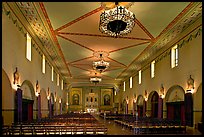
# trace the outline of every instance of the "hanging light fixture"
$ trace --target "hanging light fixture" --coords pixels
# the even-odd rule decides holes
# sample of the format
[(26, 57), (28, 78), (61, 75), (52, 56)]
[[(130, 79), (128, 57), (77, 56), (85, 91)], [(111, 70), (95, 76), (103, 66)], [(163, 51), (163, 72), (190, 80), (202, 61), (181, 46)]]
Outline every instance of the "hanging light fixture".
[(125, 35), (131, 32), (133, 28), (135, 25), (135, 15), (131, 12), (127, 10), (124, 6), (119, 5), (119, 3), (117, 2), (115, 2), (115, 8), (109, 9), (110, 10), (106, 10), (100, 15), (100, 19), (99, 30), (103, 33), (108, 34), (108, 35), (116, 37)]
[(108, 69), (110, 64), (109, 62), (104, 61), (103, 56), (104, 53), (107, 53), (105, 52), (99, 51), (101, 52), (97, 52), (95, 53), (99, 53), (99, 57), (97, 57), (101, 59), (98, 61), (94, 61), (93, 64), (93, 69), (96, 70), (96, 71), (101, 73)]
[(97, 78), (97, 73), (95, 73), (95, 77), (91, 77), (90, 79), (91, 83), (97, 84), (98, 83), (102, 81), (102, 78), (98, 77)]

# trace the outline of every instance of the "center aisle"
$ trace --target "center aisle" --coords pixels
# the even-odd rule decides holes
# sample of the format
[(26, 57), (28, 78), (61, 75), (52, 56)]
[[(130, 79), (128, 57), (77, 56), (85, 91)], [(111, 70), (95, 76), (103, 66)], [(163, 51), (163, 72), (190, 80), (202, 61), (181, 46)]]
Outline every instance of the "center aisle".
[(95, 118), (101, 122), (103, 122), (108, 129), (107, 135), (135, 135), (132, 133), (134, 132), (130, 130), (125, 128), (121, 128), (123, 127), (118, 125), (113, 121), (115, 120), (106, 120), (102, 118), (97, 115), (93, 115)]

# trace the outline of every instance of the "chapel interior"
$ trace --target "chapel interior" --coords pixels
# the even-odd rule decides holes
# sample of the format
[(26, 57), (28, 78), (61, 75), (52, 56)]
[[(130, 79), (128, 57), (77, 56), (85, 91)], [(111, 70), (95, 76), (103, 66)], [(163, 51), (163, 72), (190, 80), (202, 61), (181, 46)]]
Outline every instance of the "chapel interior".
[(202, 2), (189, 2), (184, 2), (2, 2), (2, 107), (2, 131), (1, 135), (202, 135), (203, 131), (202, 88)]

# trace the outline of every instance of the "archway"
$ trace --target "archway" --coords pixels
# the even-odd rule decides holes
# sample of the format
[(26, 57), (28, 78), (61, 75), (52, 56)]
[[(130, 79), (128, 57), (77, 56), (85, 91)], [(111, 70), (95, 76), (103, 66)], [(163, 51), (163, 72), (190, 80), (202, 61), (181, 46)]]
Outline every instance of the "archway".
[(151, 110), (151, 112), (150, 116), (153, 118), (157, 118), (158, 116), (158, 106), (159, 96), (157, 92), (156, 91), (152, 91), (149, 95), (148, 99), (148, 103), (151, 108), (147, 108)]
[(137, 106), (138, 117), (142, 117), (143, 115), (143, 107), (144, 97), (141, 95), (140, 94), (137, 98), (136, 104)]
[(22, 121), (32, 121), (33, 119), (33, 111), (35, 96), (35, 94), (33, 86), (31, 82), (27, 80), (26, 80), (22, 83), (21, 87), (22, 93)]
[(2, 68), (2, 124), (7, 125), (11, 125), (14, 121), (14, 94), (15, 92), (13, 91), (11, 83), (8, 76), (4, 70)]
[(185, 108), (184, 97), (185, 93), (184, 89), (180, 86), (179, 85), (175, 85), (171, 87), (170, 87), (167, 92), (165, 98), (166, 102), (167, 114), (167, 118), (170, 120), (174, 120), (180, 122), (185, 122)]

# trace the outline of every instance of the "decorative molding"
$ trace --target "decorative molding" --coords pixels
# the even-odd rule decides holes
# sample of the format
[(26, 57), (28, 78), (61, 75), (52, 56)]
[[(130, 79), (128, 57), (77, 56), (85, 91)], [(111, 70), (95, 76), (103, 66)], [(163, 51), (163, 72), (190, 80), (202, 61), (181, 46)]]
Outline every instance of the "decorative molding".
[(20, 22), (19, 24), (19, 20), (15, 17), (14, 18), (15, 14), (14, 16), (11, 11), (6, 9), (5, 5), (4, 4), (3, 2), (2, 5), (2, 13), (4, 13), (7, 17), (8, 15), (9, 19), (11, 19), (13, 23), (24, 36), (25, 37), (26, 37), (27, 31), (26, 32), (24, 28), (21, 24)]
[[(4, 13), (7, 17), (8, 15), (8, 18), (12, 20), (13, 23), (23, 35), (25, 38), (27, 33), (27, 32), (25, 28), (13, 13), (13, 12), (6, 8), (6, 6), (3, 2), (2, 4), (2, 13)], [(42, 58), (43, 53), (44, 54), (41, 50), (37, 45), (38, 44), (36, 44), (32, 42), (32, 45), (39, 54)], [(51, 63), (47, 60), (46, 59), (47, 64), (51, 67), (50, 68), (53, 66), (55, 65), (51, 65)], [(55, 73), (59, 73), (61, 76), (62, 78), (62, 76), (59, 70), (55, 68), (55, 70), (57, 70), (59, 71)], [(51, 58), (52, 60), (52, 56), (50, 56)], [(19, 2), (22, 3), (24, 2)]]

